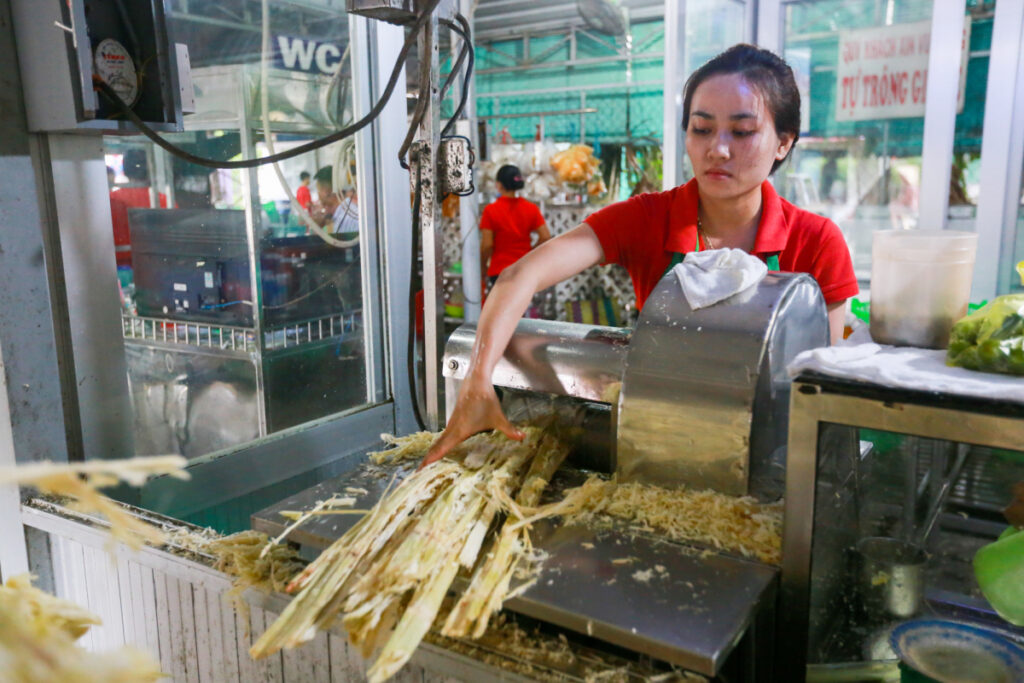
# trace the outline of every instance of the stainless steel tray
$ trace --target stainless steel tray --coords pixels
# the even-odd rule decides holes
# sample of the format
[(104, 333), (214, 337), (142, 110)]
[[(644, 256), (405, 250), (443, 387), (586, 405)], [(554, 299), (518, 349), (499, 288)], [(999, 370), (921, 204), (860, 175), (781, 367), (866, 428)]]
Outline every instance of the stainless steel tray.
[[(650, 535), (633, 533), (627, 528), (596, 529), (582, 525), (566, 526), (550, 519), (534, 526), (533, 544), (548, 554), (536, 584), (504, 605), (506, 609), (608, 642), (708, 676), (715, 676), (760, 609), (774, 604), (778, 570), (774, 567), (678, 544)], [(394, 478), (409, 472), (415, 463), (397, 467), (363, 466), (286, 499), (251, 516), (253, 528), (276, 536), (290, 523), (278, 513), (283, 510), (305, 510), (348, 487), (367, 489), (368, 495), (357, 495), (356, 508), (371, 508)], [(316, 552), (333, 543), (360, 518), (356, 515), (327, 515), (311, 519), (290, 534), (288, 539)], [(635, 577), (636, 572), (655, 569), (647, 582)]]

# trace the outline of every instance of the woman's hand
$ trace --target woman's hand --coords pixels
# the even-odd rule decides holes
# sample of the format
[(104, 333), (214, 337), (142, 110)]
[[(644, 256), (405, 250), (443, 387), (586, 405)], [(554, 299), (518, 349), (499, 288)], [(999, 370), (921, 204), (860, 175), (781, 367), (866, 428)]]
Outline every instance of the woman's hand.
[(492, 383), (494, 369), (505, 351), (518, 323), (534, 294), (603, 261), (604, 255), (601, 243), (590, 227), (585, 224), (541, 245), (504, 270), (492, 289), (482, 311), (470, 360), (470, 368), (447, 427), (428, 453), (421, 466), (426, 466), (441, 458), (469, 436), (490, 429), (497, 429), (513, 439), (522, 440), (523, 434), (508, 422), (501, 410)]
[(451, 419), (444, 431), (430, 449), (419, 467), (422, 468), (444, 457), (456, 446), (474, 434), (493, 429), (497, 429), (513, 440), (521, 441), (526, 435), (510, 423), (503, 413), (493, 387), (487, 380), (466, 380), (460, 392)]

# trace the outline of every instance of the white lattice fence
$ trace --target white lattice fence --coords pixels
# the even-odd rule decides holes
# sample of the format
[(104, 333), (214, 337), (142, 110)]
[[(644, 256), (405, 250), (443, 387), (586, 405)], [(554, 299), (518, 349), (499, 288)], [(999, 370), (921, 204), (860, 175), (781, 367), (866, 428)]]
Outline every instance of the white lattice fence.
[[(613, 265), (590, 268), (537, 295), (534, 300), (534, 306), (540, 313), (540, 317), (549, 319), (568, 320), (565, 303), (574, 301), (593, 298), (601, 293), (615, 301), (620, 324), (626, 324), (635, 305), (635, 296), (632, 284), (627, 272), (620, 266)], [(577, 226), (598, 207), (573, 205), (567, 206), (542, 205), (542, 212), (553, 236), (559, 235)], [(443, 220), (443, 252), (446, 272), (462, 258), (462, 236), (458, 217)], [(445, 292), (450, 296), (461, 283), (458, 279), (445, 278)]]

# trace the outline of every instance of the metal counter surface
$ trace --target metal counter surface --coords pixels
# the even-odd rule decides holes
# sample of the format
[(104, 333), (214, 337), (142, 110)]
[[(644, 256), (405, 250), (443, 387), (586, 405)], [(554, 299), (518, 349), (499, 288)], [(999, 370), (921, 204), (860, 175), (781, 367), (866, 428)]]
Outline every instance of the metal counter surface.
[[(535, 585), (506, 603), (504, 608), (711, 676), (716, 674), (762, 605), (774, 603), (777, 568), (716, 553), (706, 553), (652, 536), (632, 534), (626, 529), (597, 529), (583, 525), (561, 526), (549, 520), (534, 525), (533, 544), (549, 554)], [(408, 463), (400, 467), (363, 466), (347, 474), (322, 483), (252, 515), (252, 528), (274, 535), (281, 533), (289, 522), (278, 514), (281, 510), (308, 510), (317, 502), (336, 494), (357, 495), (357, 509), (372, 508), (396, 474), (401, 478), (419, 463)], [(323, 515), (309, 520), (289, 535), (289, 540), (315, 550), (329, 546), (358, 521), (359, 515)], [(367, 489), (368, 495), (346, 494), (346, 487)], [(640, 573), (650, 571), (649, 579)]]

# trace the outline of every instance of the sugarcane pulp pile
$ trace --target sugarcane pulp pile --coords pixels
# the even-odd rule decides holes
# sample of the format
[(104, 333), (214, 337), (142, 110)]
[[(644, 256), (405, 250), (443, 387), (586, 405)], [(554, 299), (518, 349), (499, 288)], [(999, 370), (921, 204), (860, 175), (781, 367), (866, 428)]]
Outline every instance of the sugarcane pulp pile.
[[(470, 583), (448, 616), (442, 633), (454, 636), (483, 633), (491, 617), (509, 597), (512, 577), (528, 573), (534, 560), (526, 518), (536, 521), (540, 496), (570, 448), (550, 425), (525, 427), (526, 439), (516, 443), (499, 434), (482, 434), (469, 439), (447, 458), (410, 475), (382, 498), (379, 504), (287, 586), (296, 597), (249, 651), (254, 658), (266, 657), (284, 648), (297, 647), (315, 637), (317, 629), (327, 629), (340, 618), (352, 642), (360, 648), (364, 657), (381, 652), (367, 674), (371, 682), (385, 681), (409, 660), (436, 618), (456, 576), (463, 573)], [(379, 455), (378, 461), (423, 457), (434, 435), (423, 433), (394, 441), (398, 447)]]

